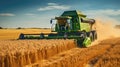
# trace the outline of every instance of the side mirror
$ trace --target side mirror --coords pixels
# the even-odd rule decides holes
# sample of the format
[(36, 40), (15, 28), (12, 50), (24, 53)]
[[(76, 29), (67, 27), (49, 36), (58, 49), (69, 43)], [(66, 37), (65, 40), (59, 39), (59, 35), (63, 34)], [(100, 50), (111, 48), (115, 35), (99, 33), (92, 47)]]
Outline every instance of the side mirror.
[(52, 24), (52, 18), (50, 21), (50, 24)]
[(67, 19), (67, 21), (69, 24), (71, 20), (69, 19)]

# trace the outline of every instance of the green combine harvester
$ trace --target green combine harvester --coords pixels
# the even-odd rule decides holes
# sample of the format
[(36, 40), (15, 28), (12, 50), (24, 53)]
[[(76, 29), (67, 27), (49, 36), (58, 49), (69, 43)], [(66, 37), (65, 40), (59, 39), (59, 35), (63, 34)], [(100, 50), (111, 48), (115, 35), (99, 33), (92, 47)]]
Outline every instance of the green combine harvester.
[(92, 30), (92, 27), (95, 22), (95, 20), (93, 19), (89, 19), (85, 17), (87, 16), (83, 14), (79, 11), (74, 10), (72, 11), (65, 11), (61, 16), (57, 17), (54, 17), (56, 18), (50, 20), (51, 26), (51, 31), (52, 31), (51, 33), (47, 33), (33, 34), (23, 34), (21, 33), (19, 37), (19, 39), (74, 39), (78, 45), (78, 46), (82, 47), (80, 46), (84, 47), (88, 47), (91, 43), (92, 42), (97, 39), (97, 34), (95, 30)]

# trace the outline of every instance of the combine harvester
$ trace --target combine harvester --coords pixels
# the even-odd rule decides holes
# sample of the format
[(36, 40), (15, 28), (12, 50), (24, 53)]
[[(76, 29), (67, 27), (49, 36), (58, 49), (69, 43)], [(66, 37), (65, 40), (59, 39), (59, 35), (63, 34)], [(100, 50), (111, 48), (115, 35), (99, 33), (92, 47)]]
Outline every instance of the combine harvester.
[(61, 16), (57, 17), (54, 17), (56, 18), (50, 20), (51, 26), (51, 31), (52, 31), (51, 33), (47, 33), (33, 34), (25, 34), (21, 33), (19, 37), (19, 39), (74, 39), (75, 41), (78, 45), (79, 46), (88, 47), (96, 38), (97, 40), (97, 35), (96, 31), (92, 29), (92, 27), (95, 22), (95, 20), (93, 19), (89, 19), (85, 17), (87, 16), (83, 14), (79, 11), (73, 10), (75, 11), (65, 11)]

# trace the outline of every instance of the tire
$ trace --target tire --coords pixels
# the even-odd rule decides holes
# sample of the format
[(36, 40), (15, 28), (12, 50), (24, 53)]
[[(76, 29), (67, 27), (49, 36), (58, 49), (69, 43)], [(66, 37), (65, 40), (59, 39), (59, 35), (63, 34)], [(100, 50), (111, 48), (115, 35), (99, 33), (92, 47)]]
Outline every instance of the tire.
[(88, 47), (90, 44), (91, 46), (91, 44), (93, 40), (93, 36), (92, 32), (88, 32), (87, 31), (86, 36), (83, 41), (83, 47)]
[(79, 47), (84, 47), (83, 42), (84, 40), (87, 36), (87, 34), (85, 30), (84, 30), (80, 32), (79, 31), (79, 36), (81, 37), (76, 39), (77, 45)]
[(97, 32), (95, 30), (94, 35), (94, 40), (98, 39), (97, 38)]
[(93, 37), (95, 41), (97, 38), (97, 32), (96, 31), (92, 31)]
[(94, 37), (92, 32), (89, 32), (89, 35), (88, 38), (89, 36), (92, 42), (94, 41)]
[(86, 38), (87, 36), (87, 34), (85, 30), (83, 30), (82, 33), (81, 33), (83, 38)]

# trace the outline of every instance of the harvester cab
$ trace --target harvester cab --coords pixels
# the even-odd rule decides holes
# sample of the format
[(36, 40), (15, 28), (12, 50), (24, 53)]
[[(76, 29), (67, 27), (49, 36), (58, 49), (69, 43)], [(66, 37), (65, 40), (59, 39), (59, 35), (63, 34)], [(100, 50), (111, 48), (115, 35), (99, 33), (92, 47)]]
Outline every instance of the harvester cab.
[[(43, 34), (37, 34), (41, 36), (37, 37), (36, 38), (38, 39), (75, 39), (78, 44), (78, 46), (82, 46), (86, 47), (91, 44), (91, 42), (95, 40), (96, 38), (97, 40), (97, 35), (96, 31), (92, 29), (92, 27), (95, 22), (95, 20), (93, 19), (86, 18), (86, 15), (83, 14), (79, 11), (74, 10), (72, 11), (66, 11), (62, 13), (64, 14), (60, 15), (62, 16), (56, 17), (55, 18), (50, 20), (51, 26), (51, 33), (47, 34), (41, 33)], [(23, 33), (20, 39), (29, 39), (29, 37), (26, 38), (24, 35), (28, 35), (26, 34), (23, 35)], [(32, 37), (34, 40), (35, 38), (35, 37)], [(48, 36), (43, 36), (46, 35)], [(36, 33), (35, 35), (37, 35)]]
[(54, 18), (56, 19), (51, 19), (51, 23), (53, 23), (51, 28), (53, 32), (69, 32), (74, 31), (75, 32), (82, 31), (83, 30), (88, 31), (92, 30), (92, 26), (95, 22), (95, 20), (93, 19), (89, 19), (85, 17), (87, 16), (82, 14), (78, 11), (65, 11), (61, 16), (57, 17)]
[(52, 26), (51, 27), (51, 31), (54, 32), (68, 32), (69, 31), (71, 26), (70, 25), (71, 21), (71, 17), (55, 17), (55, 19), (52, 19), (51, 22)]

